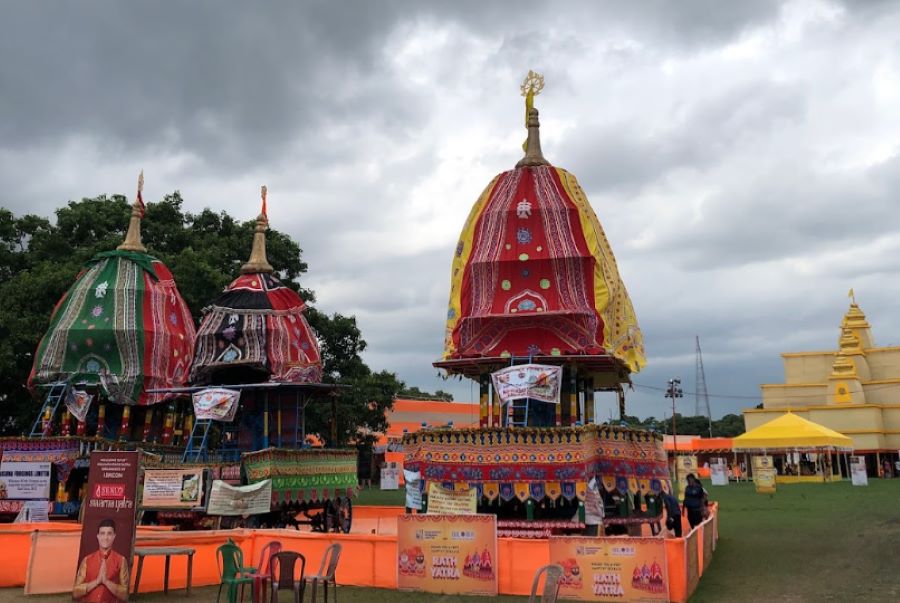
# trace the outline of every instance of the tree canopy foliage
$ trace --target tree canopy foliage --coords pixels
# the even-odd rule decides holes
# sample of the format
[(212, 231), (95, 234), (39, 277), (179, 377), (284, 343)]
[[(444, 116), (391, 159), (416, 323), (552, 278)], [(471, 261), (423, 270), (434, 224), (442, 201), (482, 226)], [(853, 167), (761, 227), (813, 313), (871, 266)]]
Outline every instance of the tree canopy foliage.
[(398, 397), (407, 398), (415, 400), (432, 400), (452, 402), (454, 398), (452, 393), (446, 392), (440, 389), (433, 393), (421, 390), (417, 387), (413, 386), (404, 388), (398, 393)]
[[(86, 262), (97, 253), (114, 249), (124, 238), (131, 210), (126, 198), (117, 195), (75, 200), (56, 211), (56, 222), (34, 215), (17, 216), (0, 207), (0, 394), (6, 418), (0, 427), (3, 434), (20, 434), (28, 429), (40, 407), (25, 386), (36, 346), (48, 327), (52, 310)], [(156, 203), (148, 203), (142, 225), (142, 240), (148, 251), (171, 269), (179, 289), (198, 323), (203, 309), (233, 279), (250, 254), (254, 221), (239, 222), (226, 213), (206, 209), (196, 214), (183, 211), (181, 195), (176, 191)], [(307, 417), (307, 432), (319, 434), (326, 442), (341, 445), (361, 439), (358, 434), (386, 430), (384, 414), (403, 385), (392, 372), (373, 373), (359, 355), (367, 347), (354, 317), (323, 314), (310, 306), (307, 315), (321, 342), (325, 381), (350, 385), (337, 397), (337, 440), (332, 442), (331, 405), (326, 402), (309, 406)], [(299, 292), (306, 302), (315, 302), (314, 292), (301, 287), (299, 279), (307, 270), (300, 247), (285, 234), (272, 229), (267, 232), (267, 256), (283, 283)]]
[[(706, 416), (686, 416), (676, 413), (675, 418), (675, 424), (678, 435), (697, 435), (705, 437), (710, 437), (710, 422)], [(735, 437), (745, 432), (744, 420), (740, 415), (728, 414), (719, 419), (711, 422), (713, 437)], [(623, 421), (631, 426), (638, 426), (668, 434), (672, 434), (672, 417), (660, 419), (653, 417), (642, 419), (632, 416), (626, 416)]]

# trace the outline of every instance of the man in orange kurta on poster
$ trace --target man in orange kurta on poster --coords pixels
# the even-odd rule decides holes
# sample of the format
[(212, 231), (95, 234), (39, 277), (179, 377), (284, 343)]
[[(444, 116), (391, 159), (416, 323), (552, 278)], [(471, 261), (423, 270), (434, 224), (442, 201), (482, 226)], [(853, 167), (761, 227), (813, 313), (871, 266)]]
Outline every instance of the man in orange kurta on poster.
[(129, 588), (129, 567), (124, 557), (112, 549), (116, 536), (115, 522), (111, 519), (104, 519), (99, 523), (97, 537), (99, 547), (98, 550), (85, 556), (79, 565), (72, 594), (74, 600), (94, 603), (119, 603), (127, 600)]

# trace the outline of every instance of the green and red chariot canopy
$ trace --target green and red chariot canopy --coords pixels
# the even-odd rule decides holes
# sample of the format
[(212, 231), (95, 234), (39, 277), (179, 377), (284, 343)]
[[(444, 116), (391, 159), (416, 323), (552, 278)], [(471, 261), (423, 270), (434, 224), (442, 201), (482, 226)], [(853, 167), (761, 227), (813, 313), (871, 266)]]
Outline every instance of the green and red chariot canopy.
[(172, 274), (162, 262), (145, 253), (118, 250), (99, 254), (91, 260), (56, 306), (47, 332), (39, 344), (29, 379), (29, 387), (63, 381), (99, 386), (110, 400), (125, 405), (148, 405), (160, 402), (166, 397), (162, 394), (151, 394), (146, 391), (183, 386), (187, 381), (191, 365), (195, 335), (193, 319), (175, 284)]

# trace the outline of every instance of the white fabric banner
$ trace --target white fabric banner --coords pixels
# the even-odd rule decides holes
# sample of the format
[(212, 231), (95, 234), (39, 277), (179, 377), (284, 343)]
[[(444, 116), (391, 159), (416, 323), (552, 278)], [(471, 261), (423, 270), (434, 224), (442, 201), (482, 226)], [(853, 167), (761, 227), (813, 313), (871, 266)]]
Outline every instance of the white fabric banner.
[(271, 478), (250, 485), (242, 486), (232, 486), (220, 480), (214, 480), (212, 486), (206, 513), (209, 515), (242, 516), (267, 513), (271, 510), (272, 484)]
[(404, 474), (406, 493), (406, 501), (405, 506), (410, 509), (421, 510), (422, 506), (422, 499), (420, 481), (421, 477), (419, 471), (404, 470)]
[(226, 422), (232, 421), (236, 414), (240, 397), (240, 391), (221, 388), (209, 388), (193, 394), (192, 399), (196, 419), (208, 419)]
[(494, 388), (503, 403), (519, 399), (530, 399), (559, 404), (562, 378), (562, 366), (530, 364), (509, 367), (495, 372), (491, 375)]

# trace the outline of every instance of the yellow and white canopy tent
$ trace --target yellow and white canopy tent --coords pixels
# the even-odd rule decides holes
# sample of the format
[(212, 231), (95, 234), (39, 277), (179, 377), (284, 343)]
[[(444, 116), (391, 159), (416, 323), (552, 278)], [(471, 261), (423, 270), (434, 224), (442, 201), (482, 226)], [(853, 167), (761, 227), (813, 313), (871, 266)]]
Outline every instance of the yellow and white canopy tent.
[[(733, 448), (735, 452), (741, 452), (763, 454), (783, 454), (788, 456), (783, 466), (783, 477), (803, 477), (800, 454), (815, 455), (807, 458), (814, 458), (816, 472), (813, 480), (795, 479), (783, 479), (779, 475), (779, 481), (830, 481), (833, 477), (832, 453), (845, 453), (853, 450), (852, 439), (838, 432), (803, 418), (790, 411), (733, 439)], [(849, 464), (846, 473), (849, 475)]]

